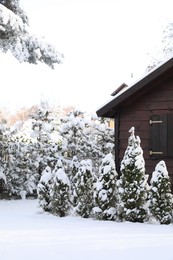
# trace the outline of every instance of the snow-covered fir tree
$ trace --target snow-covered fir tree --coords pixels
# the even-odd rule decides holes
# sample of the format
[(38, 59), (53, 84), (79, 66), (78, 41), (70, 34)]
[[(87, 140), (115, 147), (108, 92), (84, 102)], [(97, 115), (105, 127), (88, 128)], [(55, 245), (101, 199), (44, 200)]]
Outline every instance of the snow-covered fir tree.
[(53, 181), (51, 191), (51, 197), (52, 213), (58, 216), (62, 217), (66, 216), (69, 212), (71, 206), (70, 197), (70, 182), (68, 177), (64, 170), (61, 160), (58, 160), (57, 164), (53, 172)]
[(111, 151), (113, 151), (114, 143), (114, 133), (113, 129), (109, 128), (107, 122), (97, 117), (92, 115), (87, 115), (79, 110), (74, 110), (66, 116), (62, 118), (59, 130), (62, 137), (62, 155), (66, 154), (70, 162), (73, 158), (73, 156), (77, 156), (80, 161), (84, 159), (91, 159), (93, 163), (93, 167), (94, 171), (98, 173), (98, 170), (101, 163), (102, 158)]
[(6, 124), (6, 123), (1, 122), (0, 125), (0, 160), (1, 178), (1, 187), (0, 196), (3, 200), (3, 198), (8, 198), (9, 196), (9, 194), (7, 186), (7, 163), (9, 159), (8, 146), (9, 141), (10, 137), (10, 133), (9, 129)]
[(93, 213), (96, 218), (103, 220), (114, 220), (116, 219), (117, 207), (117, 177), (118, 175), (115, 168), (115, 164), (113, 156), (111, 153), (108, 153), (102, 161), (99, 172), (99, 176), (98, 180), (95, 185), (95, 196), (94, 194), (95, 200), (95, 206), (93, 210)]
[(63, 143), (62, 145), (64, 153), (66, 153), (68, 158), (72, 158), (71, 159), (75, 156), (77, 156), (80, 160), (84, 158), (86, 158), (88, 150), (87, 148), (87, 144), (88, 138), (85, 134), (85, 130), (86, 126), (84, 122), (84, 113), (80, 111), (76, 110), (70, 112), (67, 116), (63, 116), (59, 130), (63, 138)]
[(51, 169), (48, 165), (43, 172), (37, 188), (38, 198), (38, 202), (40, 207), (45, 211), (50, 212), (52, 211), (51, 198), (51, 191), (52, 187), (53, 177), (51, 170)]
[(4, 52), (10, 50), (15, 57), (21, 62), (28, 62), (33, 64), (37, 64), (39, 62), (43, 62), (52, 68), (54, 68), (54, 64), (58, 64), (62, 62), (63, 55), (58, 52), (57, 51), (54, 46), (49, 43), (45, 42), (43, 38), (30, 34), (28, 18), (26, 14), (20, 6), (20, 0), (1, 0), (0, 3), (0, 49)]
[[(92, 128), (93, 133), (92, 148), (93, 154), (96, 154), (97, 157), (104, 158), (109, 152), (114, 153), (114, 129), (110, 128), (108, 124), (108, 120), (104, 118), (99, 118), (95, 117), (93, 121), (93, 130)], [(100, 165), (101, 161), (100, 163), (99, 161), (99, 167)]]
[(77, 203), (76, 201), (77, 206), (75, 208), (75, 212), (79, 215), (85, 218), (86, 218), (90, 217), (92, 209), (94, 205), (94, 186), (95, 176), (92, 170), (92, 164), (91, 160), (82, 160), (80, 163), (78, 172), (76, 174), (73, 180), (74, 181), (75, 189), (77, 197)]
[(4, 170), (1, 166), (0, 169), (0, 199), (4, 199), (6, 196), (5, 197), (6, 186), (7, 182), (6, 177), (4, 173)]
[(8, 151), (9, 155), (6, 164), (6, 169), (7, 185), (10, 195), (24, 198), (26, 194), (28, 196), (33, 196), (35, 197), (36, 195), (38, 180), (37, 165), (33, 159), (33, 155), (29, 149), (29, 140), (23, 138), (23, 136), (12, 136), (9, 142), (8, 143)]
[(40, 176), (41, 174), (45, 168), (47, 166), (51, 167), (52, 171), (54, 169), (58, 156), (58, 151), (59, 147), (57, 143), (55, 143), (52, 137), (53, 132), (54, 130), (52, 122), (53, 120), (51, 116), (51, 112), (45, 107), (41, 106), (43, 107), (39, 107), (37, 112), (33, 115), (32, 116), (32, 127), (33, 133), (32, 131), (31, 137), (35, 140), (37, 152), (37, 159), (36, 159), (39, 164), (39, 168), (38, 169)]
[(76, 182), (76, 178), (75, 177), (79, 169), (79, 165), (80, 165), (78, 158), (75, 156), (74, 156), (70, 165), (69, 171), (70, 170), (69, 174), (69, 178), (71, 183), (71, 200), (74, 207), (77, 206), (77, 197), (76, 188), (75, 184), (76, 186), (75, 180)]
[(162, 224), (170, 224), (173, 220), (173, 197), (171, 193), (171, 184), (166, 165), (164, 161), (161, 161), (156, 165), (155, 170), (152, 174), (152, 177), (150, 182), (149, 201), (149, 208), (151, 213), (151, 217), (153, 217)]
[(120, 178), (118, 182), (119, 198), (119, 216), (120, 220), (135, 222), (143, 222), (147, 217), (147, 212), (146, 203), (148, 186), (147, 181), (148, 177), (145, 173), (145, 164), (143, 156), (143, 151), (140, 145), (141, 142), (139, 136), (135, 136), (135, 130), (133, 126), (129, 131), (130, 132), (130, 136), (128, 140), (128, 145), (124, 155), (124, 157), (121, 163), (121, 169), (120, 167), (121, 174)]

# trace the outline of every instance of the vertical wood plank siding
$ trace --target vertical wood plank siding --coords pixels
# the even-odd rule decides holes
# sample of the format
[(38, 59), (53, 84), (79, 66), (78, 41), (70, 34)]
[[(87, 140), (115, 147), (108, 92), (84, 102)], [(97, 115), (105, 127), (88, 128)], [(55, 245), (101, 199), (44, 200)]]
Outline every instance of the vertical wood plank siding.
[[(153, 88), (148, 92), (149, 93), (135, 99), (134, 95), (133, 103), (127, 102), (128, 105), (124, 104), (119, 114), (119, 124), (117, 137), (119, 135), (119, 151), (118, 158), (121, 163), (127, 144), (129, 135), (128, 131), (133, 125), (135, 128), (135, 134), (140, 136), (141, 142), (141, 146), (144, 152), (144, 157), (146, 165), (146, 173), (150, 174), (153, 172), (156, 165), (159, 161), (163, 159), (167, 166), (169, 174), (173, 181), (173, 158), (161, 158), (157, 157), (152, 159), (150, 155), (150, 145), (149, 141), (150, 137), (150, 123), (149, 123), (151, 116), (158, 115), (163, 115), (168, 114), (170, 118), (170, 128), (168, 131), (168, 135), (173, 135), (173, 75), (170, 79), (161, 82), (154, 88)], [(169, 146), (169, 150), (173, 150), (173, 142)], [(164, 128), (163, 131), (167, 131)]]

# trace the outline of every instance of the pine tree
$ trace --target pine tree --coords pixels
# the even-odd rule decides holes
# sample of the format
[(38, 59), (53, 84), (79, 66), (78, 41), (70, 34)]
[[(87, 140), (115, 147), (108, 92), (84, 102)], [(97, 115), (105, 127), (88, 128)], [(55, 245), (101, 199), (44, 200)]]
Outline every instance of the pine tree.
[(8, 145), (8, 160), (7, 158), (5, 169), (7, 181), (7, 186), (11, 197), (12, 196), (25, 198), (27, 196), (31, 196), (36, 197), (36, 195), (38, 180), (37, 165), (35, 162), (33, 155), (34, 155), (30, 150), (30, 140), (25, 137), (20, 133), (15, 134), (11, 133), (11, 137), (9, 138)]
[(121, 163), (121, 174), (119, 182), (118, 180), (119, 196), (119, 216), (121, 220), (129, 221), (134, 222), (142, 222), (146, 219), (147, 215), (146, 201), (147, 197), (147, 177), (145, 174), (145, 164), (143, 156), (143, 151), (140, 145), (140, 138), (134, 134), (135, 130), (133, 126), (129, 131), (131, 135), (130, 136), (128, 142), (128, 146), (125, 152), (124, 158)]
[(74, 156), (70, 165), (70, 170), (69, 177), (71, 184), (71, 200), (74, 207), (77, 206), (77, 198), (76, 187), (75, 189), (76, 185), (75, 181), (76, 181), (75, 177), (79, 169), (79, 161), (77, 157), (75, 156)]
[(99, 172), (99, 178), (95, 185), (95, 202), (96, 206), (94, 209), (94, 214), (98, 219), (107, 220), (115, 220), (116, 216), (117, 198), (117, 177), (118, 175), (116, 171), (113, 156), (110, 152), (102, 161)]
[(85, 218), (86, 218), (90, 217), (92, 209), (94, 204), (93, 200), (94, 192), (93, 188), (94, 189), (93, 185), (95, 180), (94, 174), (92, 171), (92, 167), (91, 160), (82, 160), (80, 163), (78, 172), (77, 172), (75, 177), (74, 178), (75, 189), (77, 196), (77, 205), (75, 209), (75, 212), (79, 215)]
[(58, 64), (62, 62), (63, 55), (57, 52), (54, 46), (46, 42), (45, 42), (43, 38), (39, 38), (35, 36), (30, 34), (28, 25), (29, 23), (27, 16), (20, 6), (19, 0), (0, 0), (0, 14), (1, 12), (0, 21), (0, 49), (4, 52), (11, 51), (15, 58), (16, 58), (21, 62), (28, 62), (33, 64), (37, 64), (39, 62), (43, 62), (52, 68), (54, 68), (54, 64)]
[(4, 199), (5, 197), (6, 186), (7, 182), (6, 177), (4, 173), (4, 170), (1, 166), (0, 168), (0, 199)]
[(69, 179), (64, 170), (62, 166), (62, 163), (59, 159), (58, 163), (53, 172), (53, 182), (51, 192), (51, 197), (52, 213), (61, 217), (63, 217), (67, 215), (69, 211), (71, 206), (70, 199), (70, 183)]
[(37, 188), (38, 198), (39, 206), (45, 211), (50, 212), (52, 211), (51, 202), (51, 191), (53, 179), (53, 176), (51, 170), (49, 166), (47, 166), (43, 172)]
[(170, 180), (165, 162), (164, 161), (160, 161), (156, 166), (151, 178), (150, 185), (151, 183), (149, 194), (149, 207), (151, 214), (152, 218), (153, 217), (162, 224), (170, 224), (173, 220), (173, 213), (172, 209), (173, 205), (173, 197), (171, 193), (171, 185)]
[(73, 156), (77, 156), (80, 161), (84, 159), (88, 159), (92, 160), (94, 172), (98, 172), (99, 167), (101, 163), (102, 158), (110, 152), (113, 152), (114, 142), (114, 133), (113, 129), (109, 128), (107, 122), (97, 117), (92, 115), (87, 115), (79, 110), (75, 110), (71, 112), (66, 116), (62, 118), (59, 130), (62, 137), (62, 155), (66, 154), (69, 160), (72, 162)]
[(41, 174), (45, 168), (47, 166), (51, 167), (52, 171), (54, 169), (58, 156), (57, 152), (59, 148), (57, 144), (53, 141), (51, 133), (52, 134), (54, 130), (52, 123), (53, 120), (51, 116), (51, 112), (46, 108), (42, 107), (40, 107), (32, 117), (32, 129), (33, 131), (31, 137), (35, 140), (37, 152), (37, 159), (36, 159), (39, 164), (39, 165), (38, 171), (40, 176)]
[(0, 187), (0, 198), (2, 199), (9, 198), (9, 193), (7, 179), (7, 175), (8, 171), (7, 167), (9, 158), (8, 146), (10, 137), (10, 132), (6, 125), (2, 121), (0, 124), (0, 170), (1, 174)]

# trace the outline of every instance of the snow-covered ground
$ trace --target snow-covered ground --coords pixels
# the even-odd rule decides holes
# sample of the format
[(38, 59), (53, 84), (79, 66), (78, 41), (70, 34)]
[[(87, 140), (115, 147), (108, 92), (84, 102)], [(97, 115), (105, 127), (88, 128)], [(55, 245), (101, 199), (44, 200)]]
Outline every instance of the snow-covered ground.
[(99, 221), (72, 216), (60, 218), (42, 212), (37, 206), (37, 200), (20, 200), (18, 201), (0, 201), (0, 260), (49, 260), (53, 259), (58, 260), (107, 260), (111, 259), (115, 260), (148, 260), (152, 259), (163, 260), (173, 260), (173, 225), (146, 224), (134, 223), (120, 223), (105, 221)]

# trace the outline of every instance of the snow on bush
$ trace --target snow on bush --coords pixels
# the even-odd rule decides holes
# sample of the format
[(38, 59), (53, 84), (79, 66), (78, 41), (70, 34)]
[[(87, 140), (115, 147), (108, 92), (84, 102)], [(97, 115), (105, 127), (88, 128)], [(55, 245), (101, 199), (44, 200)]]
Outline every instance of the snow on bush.
[(97, 219), (108, 220), (115, 220), (116, 216), (117, 200), (117, 177), (118, 175), (116, 171), (115, 166), (113, 155), (110, 153), (103, 158), (102, 163), (100, 167), (98, 180), (95, 185), (95, 192), (94, 196), (95, 200), (96, 208), (93, 209), (93, 214)]
[(51, 169), (48, 165), (43, 172), (37, 188), (38, 200), (39, 206), (45, 211), (51, 212), (50, 211), (52, 210), (51, 205), (51, 198), (50, 194), (52, 186), (52, 180), (53, 176), (52, 175)]
[(128, 145), (121, 163), (121, 170), (120, 168), (121, 174), (119, 182), (118, 180), (119, 198), (119, 219), (123, 220), (135, 222), (144, 222), (147, 217), (147, 206), (146, 208), (147, 192), (148, 186), (147, 182), (148, 176), (145, 175), (145, 164), (143, 156), (143, 151), (140, 145), (141, 142), (139, 137), (135, 135), (135, 130), (133, 126), (129, 131), (130, 132), (130, 136), (128, 140)]
[(156, 165), (155, 170), (152, 174), (152, 177), (150, 182), (149, 201), (149, 207), (151, 214), (151, 218), (154, 218), (162, 224), (169, 224), (172, 222), (173, 218), (173, 214), (172, 210), (173, 204), (173, 197), (171, 193), (171, 185), (170, 180), (165, 162), (161, 161)]
[(79, 168), (73, 180), (74, 182), (76, 195), (77, 199), (76, 203), (75, 212), (79, 215), (85, 218), (86, 218), (90, 217), (93, 206), (93, 194), (94, 192), (93, 187), (95, 179), (95, 176), (92, 170), (92, 165), (91, 160), (82, 160), (80, 163)]
[(53, 172), (53, 180), (51, 190), (51, 197), (52, 213), (58, 216), (62, 217), (66, 216), (69, 212), (71, 206), (70, 199), (70, 182), (68, 177), (64, 170), (60, 160), (58, 160), (58, 164), (55, 168)]

